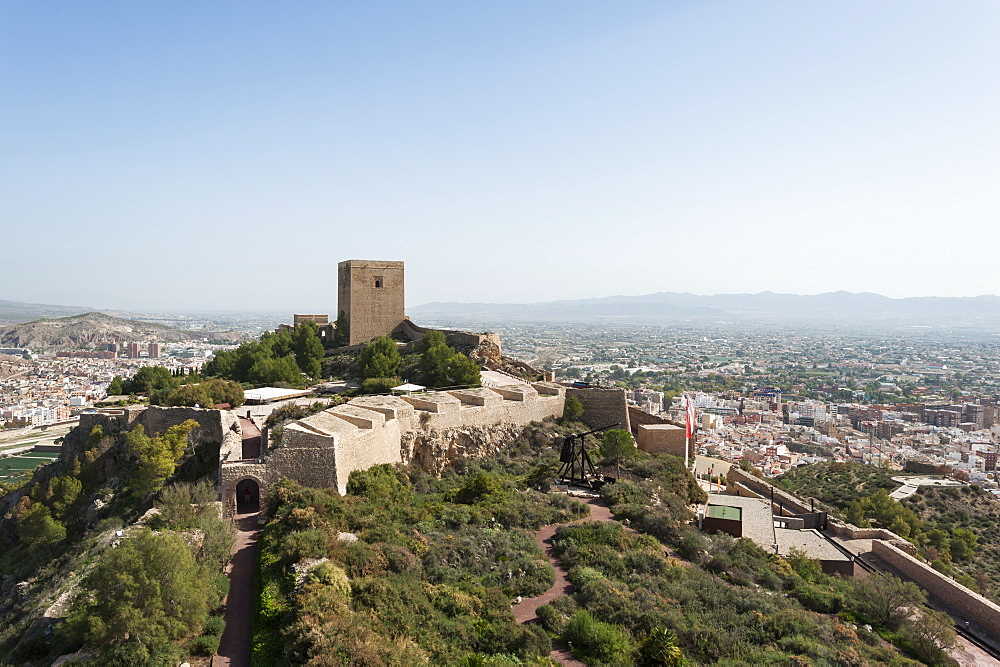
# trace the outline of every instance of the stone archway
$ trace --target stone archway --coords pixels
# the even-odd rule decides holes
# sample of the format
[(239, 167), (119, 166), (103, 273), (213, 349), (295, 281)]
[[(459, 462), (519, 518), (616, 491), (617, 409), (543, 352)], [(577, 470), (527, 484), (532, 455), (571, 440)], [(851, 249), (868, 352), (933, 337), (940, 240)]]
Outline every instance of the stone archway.
[(238, 514), (245, 514), (258, 512), (260, 508), (260, 496), (261, 490), (258, 481), (252, 478), (244, 478), (237, 483), (235, 491), (236, 501), (236, 509)]

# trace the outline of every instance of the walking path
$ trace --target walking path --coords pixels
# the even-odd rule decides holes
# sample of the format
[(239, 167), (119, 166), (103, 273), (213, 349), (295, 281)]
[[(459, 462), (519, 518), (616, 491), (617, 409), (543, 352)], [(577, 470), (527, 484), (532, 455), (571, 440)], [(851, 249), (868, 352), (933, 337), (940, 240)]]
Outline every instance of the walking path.
[[(555, 582), (547, 591), (538, 596), (525, 599), (511, 608), (516, 620), (522, 624), (537, 620), (537, 610), (540, 606), (550, 603), (561, 595), (572, 593), (573, 585), (568, 579), (567, 573), (555, 556), (552, 539), (558, 527), (588, 521), (615, 521), (611, 512), (598, 498), (586, 497), (574, 498), (589, 506), (591, 511), (589, 516), (569, 522), (544, 526), (535, 533), (536, 542), (554, 568), (555, 574)], [(572, 667), (583, 667), (585, 664), (573, 658), (571, 652), (564, 647), (556, 645), (550, 654), (551, 658), (564, 665)], [(664, 555), (681, 560), (679, 556), (663, 544)], [(637, 533), (634, 529), (624, 526), (627, 531)]]
[(258, 548), (257, 543), (260, 531), (257, 512), (236, 515), (236, 523), (238, 531), (232, 559), (226, 569), (230, 580), (230, 591), (224, 603), (225, 628), (221, 638), (218, 652), (212, 661), (212, 667), (249, 667), (250, 662), (252, 635), (252, 623), (255, 601), (255, 574)]

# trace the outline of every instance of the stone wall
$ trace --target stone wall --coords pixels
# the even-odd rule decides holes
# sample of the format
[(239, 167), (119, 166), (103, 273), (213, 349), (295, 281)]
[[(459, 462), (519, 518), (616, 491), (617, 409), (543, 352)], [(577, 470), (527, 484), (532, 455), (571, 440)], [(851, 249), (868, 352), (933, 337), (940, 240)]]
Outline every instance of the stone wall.
[[(685, 429), (672, 424), (643, 424), (637, 426), (637, 446), (639, 450), (649, 453), (666, 453), (685, 458), (685, 448), (686, 442)], [(693, 451), (689, 451), (688, 456), (693, 455)]]
[(637, 435), (638, 425), (652, 425), (663, 424), (672, 425), (685, 428), (684, 424), (656, 415), (651, 414), (633, 405), (628, 405), (628, 413), (631, 427), (635, 435)]
[(631, 431), (631, 428), (625, 390), (621, 388), (603, 388), (592, 387), (588, 388), (566, 388), (566, 396), (574, 396), (580, 400), (584, 408), (582, 421), (592, 428), (600, 428), (617, 424), (616, 428)]
[(117, 410), (110, 410), (93, 413), (85, 413), (80, 416), (79, 430), (85, 440), (94, 426), (101, 425), (106, 435), (110, 435), (142, 425), (148, 436), (160, 435), (169, 428), (180, 424), (188, 420), (193, 420), (199, 424), (198, 431), (195, 436), (200, 444), (220, 445), (220, 458), (240, 458), (242, 435), (237, 415), (233, 412), (210, 409), (179, 407), (143, 406)]
[(748, 489), (763, 498), (772, 498), (772, 492), (774, 504), (778, 504), (791, 514), (808, 514), (812, 512), (809, 504), (802, 501), (796, 497), (747, 472), (742, 470), (738, 466), (732, 465), (727, 474), (727, 486), (734, 487), (738, 484), (742, 484)]
[[(500, 348), (500, 338), (499, 334), (487, 332), (479, 334), (455, 330), (437, 329), (443, 333), (448, 345), (457, 348), (474, 349), (487, 342), (496, 346), (498, 351)], [(404, 318), (393, 332), (401, 334), (412, 342), (421, 340), (431, 329), (417, 325), (408, 318)]]
[(932, 595), (942, 601), (956, 613), (983, 628), (995, 637), (1000, 636), (1000, 606), (963, 586), (886, 541), (874, 540), (872, 544), (872, 553), (897, 570)]
[(403, 396), (365, 396), (286, 425), (280, 445), (262, 459), (264, 471), (253, 472), (236, 464), (223, 465), (223, 487), (234, 492), (239, 475), (249, 475), (261, 485), (261, 493), (277, 478), (287, 477), (308, 486), (325, 487), (334, 486), (344, 494), (350, 473), (383, 463), (416, 463), (436, 474), (454, 460), (492, 454), (518, 434), (528, 423), (562, 415), (565, 401), (565, 388), (554, 384), (536, 383), (529, 385), (434, 392)]

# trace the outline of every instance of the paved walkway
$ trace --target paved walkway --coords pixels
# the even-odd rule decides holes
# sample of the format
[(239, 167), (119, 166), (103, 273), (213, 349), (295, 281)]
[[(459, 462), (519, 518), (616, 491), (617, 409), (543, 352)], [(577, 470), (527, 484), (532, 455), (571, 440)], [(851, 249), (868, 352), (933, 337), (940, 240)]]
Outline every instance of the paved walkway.
[(250, 663), (252, 636), (252, 621), (255, 603), (255, 574), (257, 558), (257, 542), (259, 535), (258, 512), (243, 514), (237, 514), (236, 519), (238, 531), (232, 559), (226, 569), (230, 580), (230, 590), (224, 605), (225, 629), (221, 638), (219, 651), (212, 661), (212, 667), (249, 667)]

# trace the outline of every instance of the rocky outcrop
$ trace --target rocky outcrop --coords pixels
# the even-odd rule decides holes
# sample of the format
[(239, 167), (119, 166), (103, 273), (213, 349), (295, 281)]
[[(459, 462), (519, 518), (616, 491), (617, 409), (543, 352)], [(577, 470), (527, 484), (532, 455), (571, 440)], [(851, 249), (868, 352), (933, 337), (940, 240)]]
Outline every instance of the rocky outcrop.
[(512, 423), (499, 423), (490, 425), (445, 429), (434, 429), (427, 431), (410, 431), (401, 435), (401, 454), (404, 463), (415, 463), (428, 472), (438, 476), (449, 466), (459, 459), (473, 459), (496, 454), (522, 433), (524, 426)]
[(497, 371), (530, 381), (536, 381), (542, 379), (544, 373), (528, 364), (503, 355), (500, 346), (490, 338), (480, 342), (478, 346), (466, 352), (468, 356), (485, 370)]

